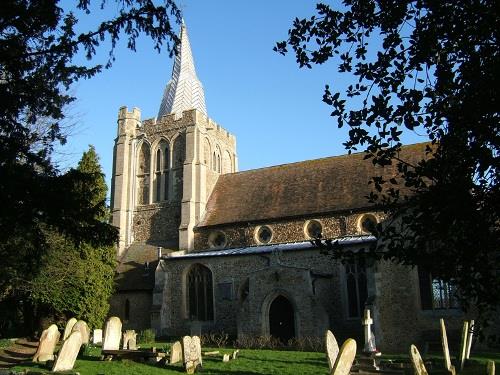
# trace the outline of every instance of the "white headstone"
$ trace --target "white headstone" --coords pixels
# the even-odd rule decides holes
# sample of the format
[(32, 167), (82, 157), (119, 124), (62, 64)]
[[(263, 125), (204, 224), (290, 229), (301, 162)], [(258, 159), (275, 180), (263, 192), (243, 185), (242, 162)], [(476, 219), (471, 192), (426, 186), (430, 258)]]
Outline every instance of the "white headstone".
[(58, 328), (55, 324), (53, 324), (42, 332), (37, 350), (34, 355), (32, 361), (35, 362), (43, 362), (54, 359), (53, 353), (56, 345), (59, 339), (60, 335)]
[(56, 360), (52, 369), (53, 372), (66, 371), (72, 370), (81, 347), (83, 343), (81, 332), (77, 330), (72, 332), (67, 340), (65, 340)]
[(371, 327), (373, 323), (373, 321), (371, 317), (371, 313), (369, 309), (365, 309), (364, 312), (364, 316), (362, 320), (362, 323), (364, 327), (364, 347), (363, 351), (366, 353), (372, 353), (377, 352), (375, 341), (375, 337), (373, 334)]
[(232, 354), (232, 358), (233, 360), (237, 359), (237, 357), (239, 353), (239, 349), (235, 349), (237, 350), (234, 350)]
[(495, 375), (495, 362), (492, 360), (488, 360), (487, 367), (487, 375)]
[(425, 365), (418, 350), (415, 345), (411, 345), (410, 348), (410, 356), (413, 366), (415, 373), (415, 375), (428, 375), (428, 373), (425, 367)]
[(445, 367), (450, 373), (455, 374), (455, 369), (453, 365), (452, 367), (447, 337), (446, 329), (444, 321), (444, 319), (440, 319), (441, 340), (442, 342), (443, 352), (445, 363)]
[(73, 327), (77, 322), (77, 319), (73, 317), (67, 321), (64, 332), (63, 339), (64, 340), (66, 340), (68, 338), (72, 331)]
[(325, 334), (325, 344), (326, 354), (328, 362), (329, 367), (330, 371), (332, 369), (334, 365), (339, 352), (339, 347), (336, 339), (332, 332), (328, 329)]
[(465, 359), (469, 359), (472, 345), (472, 341), (475, 327), (474, 324), (474, 320), (470, 320), (469, 325), (469, 330), (467, 338), (467, 346)]
[(135, 330), (126, 330), (123, 334), (123, 344), (122, 348), (124, 349), (135, 350), (137, 349), (136, 345), (136, 341), (137, 333), (135, 333)]
[(82, 343), (85, 344), (89, 344), (90, 334), (90, 330), (86, 322), (82, 320), (79, 320), (73, 327), (72, 332), (78, 331), (81, 333), (82, 337)]
[(197, 367), (202, 364), (201, 353), (201, 349), (200, 340), (198, 336), (194, 336), (192, 337), (188, 336), (184, 336), (182, 340), (183, 362), (187, 373), (192, 374), (196, 371)]
[(230, 360), (230, 355), (228, 354), (224, 354), (223, 356), (223, 360), (221, 361), (225, 362), (229, 362)]
[(170, 352), (170, 364), (173, 364), (183, 360), (182, 344), (178, 341), (176, 341), (172, 346)]
[(469, 323), (468, 321), (464, 321), (461, 339), (459, 357), (459, 368), (461, 372), (463, 369), (466, 357), (467, 347), (467, 341), (469, 329)]
[(347, 339), (343, 344), (340, 350), (335, 363), (331, 371), (330, 375), (349, 375), (356, 353), (356, 347), (357, 349), (356, 341), (352, 339)]
[(120, 319), (117, 317), (110, 317), (106, 323), (104, 332), (103, 345), (103, 350), (120, 350), (120, 344), (122, 324)]
[(94, 329), (93, 334), (92, 343), (95, 345), (102, 344), (103, 333), (102, 329)]

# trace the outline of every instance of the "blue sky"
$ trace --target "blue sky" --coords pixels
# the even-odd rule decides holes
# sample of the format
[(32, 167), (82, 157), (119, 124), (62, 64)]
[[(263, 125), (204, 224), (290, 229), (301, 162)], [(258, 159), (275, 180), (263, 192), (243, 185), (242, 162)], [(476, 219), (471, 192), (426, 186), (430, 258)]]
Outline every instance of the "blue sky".
[[(342, 145), (347, 133), (346, 129), (337, 129), (335, 120), (329, 116), (330, 108), (321, 101), (325, 84), (329, 84), (335, 89), (350, 83), (349, 78), (337, 73), (333, 63), (315, 67), (311, 70), (298, 68), (293, 55), (283, 57), (272, 50), (275, 42), (285, 39), (294, 18), (310, 16), (314, 13), (315, 3), (311, 1), (271, 0), (238, 1), (218, 0), (183, 0), (180, 4), (183, 9), (198, 76), (204, 86), (208, 116), (236, 136), (240, 170), (245, 170), (345, 153)], [(138, 41), (136, 53), (127, 50), (123, 44), (118, 47), (115, 62), (112, 68), (89, 80), (78, 82), (73, 93), (78, 99), (69, 111), (77, 125), (63, 150), (56, 157), (62, 169), (74, 166), (90, 143), (96, 147), (109, 187), (112, 168), (112, 152), (116, 129), (117, 112), (120, 106), (140, 107), (143, 120), (156, 116), (164, 88), (170, 77), (173, 62), (165, 49), (159, 55), (145, 37)], [(84, 29), (94, 25), (97, 19), (93, 16), (81, 18), (80, 27)], [(408, 142), (422, 141), (426, 139), (410, 136)], [(104, 61), (107, 55), (101, 54), (96, 61)]]

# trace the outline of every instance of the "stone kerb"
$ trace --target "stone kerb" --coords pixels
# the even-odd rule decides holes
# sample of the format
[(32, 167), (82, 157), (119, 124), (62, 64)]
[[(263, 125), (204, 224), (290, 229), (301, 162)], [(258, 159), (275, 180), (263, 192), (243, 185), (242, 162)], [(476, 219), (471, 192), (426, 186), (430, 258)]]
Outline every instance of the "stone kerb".
[(32, 361), (35, 362), (43, 362), (54, 359), (53, 353), (56, 345), (59, 339), (60, 335), (58, 328), (55, 324), (53, 324), (42, 332), (37, 350), (34, 355)]
[(121, 333), (122, 325), (120, 318), (116, 317), (110, 317), (106, 323), (104, 332), (103, 345), (103, 350), (120, 350)]
[(83, 342), (82, 337), (81, 331), (76, 330), (72, 332), (67, 340), (65, 340), (63, 345), (56, 360), (52, 369), (53, 372), (68, 371), (73, 369), (78, 354)]
[(77, 322), (77, 319), (73, 317), (67, 321), (64, 332), (63, 339), (64, 340), (66, 340), (68, 338), (72, 331), (73, 327)]
[(343, 344), (340, 349), (339, 354), (330, 374), (333, 375), (349, 375), (356, 353), (357, 345), (355, 340), (351, 339), (347, 339)]
[(415, 375), (428, 375), (428, 374), (421, 356), (418, 350), (415, 345), (411, 345), (410, 348), (410, 356), (415, 373)]
[(82, 320), (79, 320), (73, 327), (72, 332), (80, 331), (82, 338), (82, 343), (86, 345), (90, 344), (89, 343), (90, 335), (90, 330), (86, 322)]
[(336, 339), (332, 332), (328, 329), (325, 334), (325, 344), (327, 360), (328, 360), (329, 369), (332, 370), (333, 367), (337, 358), (339, 351), (339, 347)]

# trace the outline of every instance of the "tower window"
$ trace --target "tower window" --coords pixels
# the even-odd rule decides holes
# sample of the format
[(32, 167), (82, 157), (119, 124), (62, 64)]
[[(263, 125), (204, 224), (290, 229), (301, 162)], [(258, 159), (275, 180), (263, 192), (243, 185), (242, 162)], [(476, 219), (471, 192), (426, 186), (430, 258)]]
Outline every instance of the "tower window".
[(212, 274), (208, 268), (200, 264), (195, 264), (189, 272), (187, 277), (188, 291), (188, 305), (189, 309), (188, 313), (191, 320), (198, 320), (202, 321), (213, 320), (214, 313), (213, 312), (213, 297)]

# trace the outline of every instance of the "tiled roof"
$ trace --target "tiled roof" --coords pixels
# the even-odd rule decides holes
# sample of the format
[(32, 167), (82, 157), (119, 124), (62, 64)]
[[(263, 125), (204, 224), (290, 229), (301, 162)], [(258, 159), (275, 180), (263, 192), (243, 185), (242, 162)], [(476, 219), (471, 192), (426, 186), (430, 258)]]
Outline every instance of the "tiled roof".
[[(372, 190), (372, 185), (367, 185), (372, 176), (395, 177), (396, 165), (383, 168), (373, 165), (372, 160), (364, 160), (365, 153), (358, 153), (287, 164), (230, 174), (220, 175), (207, 204), (207, 211), (197, 227), (203, 227), (235, 223), (277, 219), (365, 209), (370, 206), (366, 197)], [(415, 163), (425, 157), (425, 149), (428, 143), (421, 143), (402, 147), (399, 157), (403, 160)]]
[[(254, 246), (239, 248), (228, 249), (208, 251), (203, 251), (194, 253), (174, 252), (162, 258), (162, 259), (171, 260), (191, 258), (217, 257), (224, 256), (228, 256), (251, 255), (256, 254), (271, 253), (275, 251), (285, 252), (312, 249), (317, 247), (310, 241), (304, 241), (302, 242), (285, 243), (279, 244)], [(335, 239), (338, 244), (343, 246), (361, 244), (375, 241), (376, 237), (369, 235), (361, 235), (359, 236), (348, 236)]]

